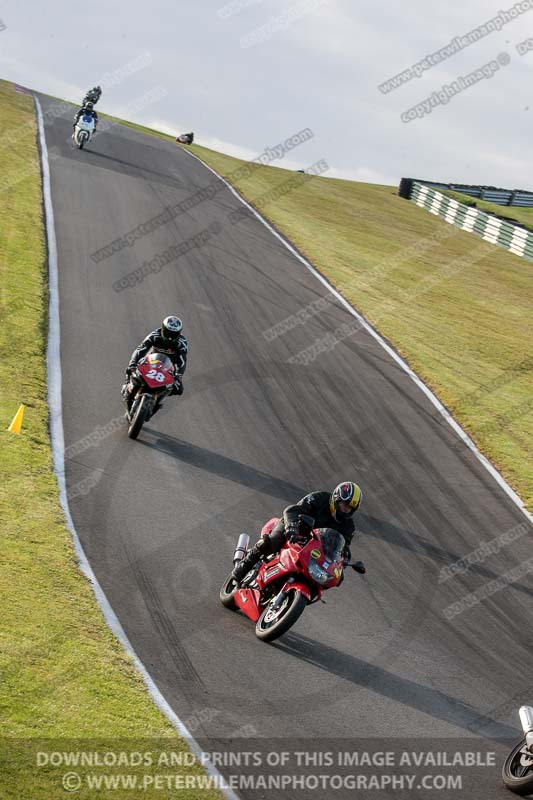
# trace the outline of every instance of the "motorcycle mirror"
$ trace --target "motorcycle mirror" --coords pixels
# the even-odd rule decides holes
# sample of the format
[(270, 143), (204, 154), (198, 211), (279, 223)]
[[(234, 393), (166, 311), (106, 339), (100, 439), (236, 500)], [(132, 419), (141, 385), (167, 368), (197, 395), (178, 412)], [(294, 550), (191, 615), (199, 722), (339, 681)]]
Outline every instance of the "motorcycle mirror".
[(354, 570), (360, 574), (365, 574), (366, 572), (366, 568), (363, 561), (359, 561), (351, 565)]

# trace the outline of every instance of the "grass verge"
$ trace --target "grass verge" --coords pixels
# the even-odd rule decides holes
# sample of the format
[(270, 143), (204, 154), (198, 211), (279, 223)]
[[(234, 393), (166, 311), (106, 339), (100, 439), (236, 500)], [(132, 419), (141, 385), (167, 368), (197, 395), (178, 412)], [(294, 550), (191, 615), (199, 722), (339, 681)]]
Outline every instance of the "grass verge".
[[(11, 84), (4, 81), (0, 83), (0, 134), (17, 131), (16, 142), (0, 149), (0, 169), (3, 190), (0, 194), (0, 320), (0, 446), (2, 454), (0, 473), (0, 541), (2, 626), (0, 636), (0, 670), (3, 678), (0, 704), (3, 733), (1, 791), (2, 800), (27, 798), (48, 800), (64, 794), (60, 777), (69, 769), (37, 765), (37, 751), (100, 750), (113, 749), (188, 752), (184, 742), (149, 697), (141, 677), (106, 624), (89, 584), (79, 569), (70, 536), (59, 506), (57, 484), (53, 471), (48, 428), (45, 364), (47, 313), (46, 253), (42, 211), (41, 184), (33, 99), (15, 92)], [(148, 784), (145, 791), (117, 787), (107, 794), (87, 786), (85, 770), (77, 797), (171, 798), (177, 791)], [(200, 765), (190, 767), (107, 769), (108, 773), (148, 773), (163, 772), (204, 778)], [(21, 401), (27, 404), (22, 435), (9, 434), (6, 430)], [(219, 798), (220, 793), (206, 789), (191, 788), (179, 791), (180, 798)]]

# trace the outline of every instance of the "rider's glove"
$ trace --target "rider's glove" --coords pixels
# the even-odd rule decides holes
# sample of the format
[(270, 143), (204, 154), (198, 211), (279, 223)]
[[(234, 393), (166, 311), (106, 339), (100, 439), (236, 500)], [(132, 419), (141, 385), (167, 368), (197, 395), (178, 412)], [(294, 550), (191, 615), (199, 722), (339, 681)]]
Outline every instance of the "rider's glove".
[(289, 538), (290, 542), (296, 544), (304, 546), (308, 543), (310, 536), (307, 530), (303, 530), (296, 524), (289, 534)]
[(299, 526), (297, 522), (292, 522), (287, 526), (286, 531), (287, 537), (289, 541), (294, 541), (299, 538)]
[(183, 384), (181, 378), (181, 376), (176, 376), (171, 392), (171, 394), (182, 395), (184, 389)]

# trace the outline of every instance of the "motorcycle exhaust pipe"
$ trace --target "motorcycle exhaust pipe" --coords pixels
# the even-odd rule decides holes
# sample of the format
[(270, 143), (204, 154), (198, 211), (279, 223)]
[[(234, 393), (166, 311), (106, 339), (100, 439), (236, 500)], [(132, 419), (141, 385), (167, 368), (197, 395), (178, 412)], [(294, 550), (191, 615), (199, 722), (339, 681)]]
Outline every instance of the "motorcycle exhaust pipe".
[(239, 537), (236, 549), (235, 549), (233, 557), (233, 563), (235, 564), (243, 559), (248, 551), (249, 547), (250, 539), (249, 535), (243, 532)]
[(526, 740), (526, 744), (531, 752), (533, 752), (533, 708), (528, 706), (522, 706), (519, 711), (519, 715)]

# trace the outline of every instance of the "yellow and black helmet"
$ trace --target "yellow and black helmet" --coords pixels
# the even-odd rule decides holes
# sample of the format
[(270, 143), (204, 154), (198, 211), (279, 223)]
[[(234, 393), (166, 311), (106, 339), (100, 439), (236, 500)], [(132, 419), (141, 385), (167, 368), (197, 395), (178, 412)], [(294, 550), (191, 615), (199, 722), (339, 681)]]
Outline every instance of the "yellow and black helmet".
[[(362, 492), (359, 486), (353, 482), (347, 481), (337, 485), (330, 498), (330, 511), (332, 515), (337, 521), (351, 517), (360, 506), (362, 499)], [(346, 512), (342, 512), (339, 507), (341, 503), (349, 504), (350, 511)]]

